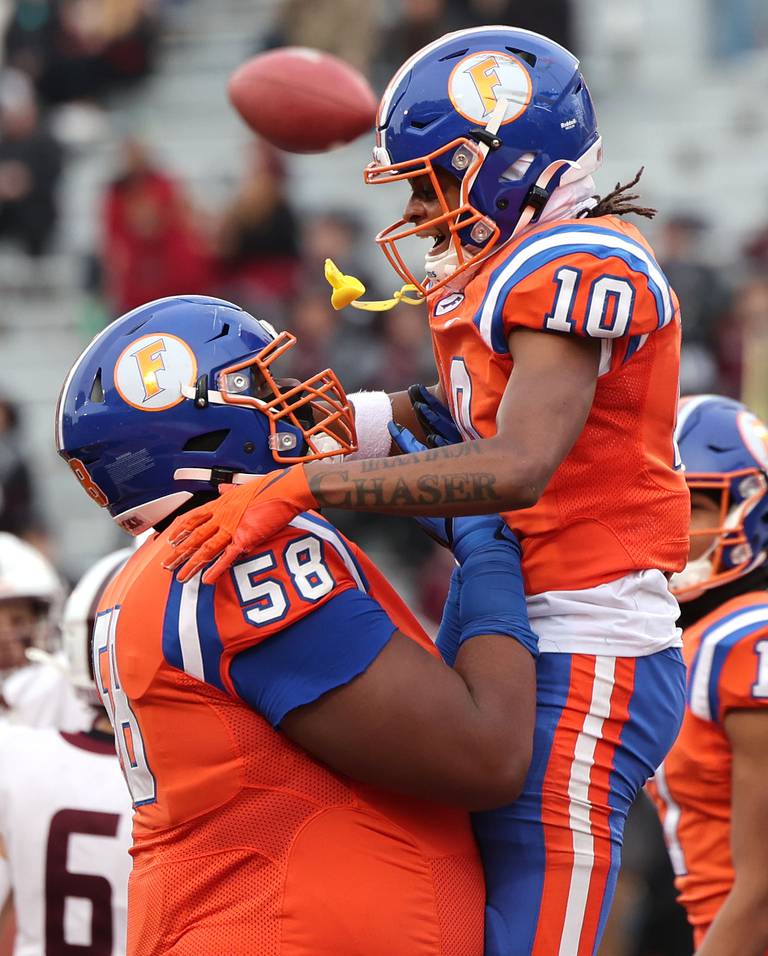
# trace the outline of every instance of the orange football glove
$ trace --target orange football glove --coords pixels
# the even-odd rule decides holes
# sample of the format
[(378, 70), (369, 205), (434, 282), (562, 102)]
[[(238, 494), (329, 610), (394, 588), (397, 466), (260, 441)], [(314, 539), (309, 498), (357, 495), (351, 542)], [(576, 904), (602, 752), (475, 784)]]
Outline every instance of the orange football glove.
[(271, 472), (240, 485), (222, 485), (220, 498), (177, 518), (169, 528), (169, 541), (174, 550), (162, 565), (168, 570), (179, 570), (177, 577), (180, 582), (186, 582), (219, 555), (218, 560), (204, 573), (202, 580), (204, 584), (213, 584), (239, 556), (272, 537), (301, 512), (317, 507), (317, 503), (308, 485), (303, 466), (296, 465), (286, 469)]

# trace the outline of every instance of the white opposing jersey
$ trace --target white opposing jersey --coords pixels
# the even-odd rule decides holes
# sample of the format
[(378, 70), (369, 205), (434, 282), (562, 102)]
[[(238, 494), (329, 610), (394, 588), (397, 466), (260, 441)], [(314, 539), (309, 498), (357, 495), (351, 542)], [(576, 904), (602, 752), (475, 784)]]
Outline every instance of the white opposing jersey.
[(12, 723), (33, 727), (51, 727), (71, 732), (88, 729), (94, 719), (91, 709), (78, 697), (66, 672), (66, 660), (58, 653), (45, 662), (31, 663), (9, 675), (3, 683), (2, 694), (6, 707), (0, 714)]
[(131, 802), (112, 743), (105, 737), (83, 733), (69, 734), (50, 729), (38, 729), (6, 724), (0, 727), (0, 826), (14, 897), (17, 926), (14, 956), (35, 956), (64, 952), (67, 946), (92, 956), (124, 956), (126, 943), (127, 884), (131, 865)]

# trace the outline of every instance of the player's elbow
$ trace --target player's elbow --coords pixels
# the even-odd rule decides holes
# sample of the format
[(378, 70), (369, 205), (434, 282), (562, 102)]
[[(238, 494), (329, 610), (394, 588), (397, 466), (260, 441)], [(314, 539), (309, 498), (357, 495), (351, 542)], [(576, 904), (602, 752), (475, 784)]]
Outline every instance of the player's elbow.
[(496, 488), (499, 499), (499, 511), (516, 510), (534, 506), (540, 499), (557, 465), (545, 458), (540, 458), (533, 455), (521, 456), (517, 450), (507, 444), (497, 446), (502, 450), (503, 459), (509, 462), (509, 466), (500, 471)]
[(539, 485), (532, 481), (528, 481), (518, 487), (515, 497), (515, 504), (510, 506), (510, 510), (515, 509), (523, 509), (532, 507), (537, 504), (543, 491), (543, 485)]
[(532, 507), (538, 503), (550, 476), (534, 468), (527, 468), (509, 476), (502, 482), (499, 492), (500, 502), (499, 511), (516, 510)]

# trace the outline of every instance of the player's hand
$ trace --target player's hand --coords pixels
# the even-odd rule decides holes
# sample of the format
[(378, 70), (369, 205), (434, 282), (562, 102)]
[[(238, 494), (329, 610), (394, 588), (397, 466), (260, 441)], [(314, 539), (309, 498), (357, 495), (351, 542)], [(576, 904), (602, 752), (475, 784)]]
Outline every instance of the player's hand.
[(448, 408), (444, 405), (422, 384), (414, 384), (408, 388), (408, 395), (414, 411), (427, 439), (427, 447), (439, 447), (450, 444), (460, 443), (463, 439), (461, 434), (455, 424)]
[[(504, 542), (520, 555), (519, 543), (502, 518), (496, 514), (485, 515), (448, 518), (416, 517), (415, 519), (427, 534), (440, 544), (450, 549), (459, 564), (463, 563), (470, 555), (494, 543)], [(403, 453), (407, 454), (429, 450), (409, 430), (390, 422), (388, 427), (390, 435)]]
[(212, 584), (244, 553), (270, 538), (285, 527), (296, 515), (316, 507), (317, 503), (308, 485), (303, 466), (297, 465), (286, 469), (274, 471), (241, 485), (222, 485), (220, 498), (177, 518), (169, 528), (169, 542), (173, 549), (162, 565), (168, 570), (178, 570), (178, 581), (187, 581), (214, 559), (219, 558), (203, 575), (203, 583)]

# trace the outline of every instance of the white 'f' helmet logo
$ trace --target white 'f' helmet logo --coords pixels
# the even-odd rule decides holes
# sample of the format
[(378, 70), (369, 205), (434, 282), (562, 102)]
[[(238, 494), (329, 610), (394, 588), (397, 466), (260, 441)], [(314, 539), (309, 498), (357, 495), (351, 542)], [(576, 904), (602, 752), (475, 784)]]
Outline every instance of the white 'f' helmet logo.
[(470, 121), (485, 125), (490, 117), (498, 102), (502, 97), (507, 100), (508, 106), (502, 123), (512, 122), (524, 113), (531, 99), (532, 85), (529, 73), (519, 59), (509, 54), (492, 51), (472, 53), (460, 61), (453, 70), (448, 81), (449, 96), (457, 112)]
[(178, 404), (183, 398), (181, 387), (194, 384), (197, 373), (197, 364), (195, 356), (190, 347), (176, 336), (164, 333), (141, 336), (130, 344), (121, 354), (116, 364), (114, 378), (118, 393), (130, 406), (147, 411), (161, 411)]

